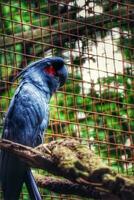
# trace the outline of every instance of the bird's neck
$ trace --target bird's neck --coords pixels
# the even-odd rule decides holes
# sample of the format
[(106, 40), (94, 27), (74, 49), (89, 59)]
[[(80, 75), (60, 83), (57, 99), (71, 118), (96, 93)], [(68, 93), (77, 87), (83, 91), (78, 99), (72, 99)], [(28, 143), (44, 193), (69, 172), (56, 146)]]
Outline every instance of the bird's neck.
[(24, 84), (28, 84), (26, 83), (34, 85), (37, 89), (38, 88), (39, 91), (45, 95), (47, 100), (48, 100), (48, 104), (50, 100), (52, 95), (52, 92), (48, 86), (47, 83), (38, 78), (39, 79), (33, 79), (33, 77), (31, 78), (26, 78), (22, 79), (21, 84), (23, 85)]
[(30, 73), (24, 75), (22, 79), (23, 83), (25, 80), (25, 82), (29, 82), (39, 88), (41, 91), (50, 96), (51, 99), (52, 94), (55, 93), (59, 86), (59, 82), (52, 76), (52, 77), (46, 74), (40, 73), (40, 71), (36, 70), (37, 71), (32, 71), (31, 75)]

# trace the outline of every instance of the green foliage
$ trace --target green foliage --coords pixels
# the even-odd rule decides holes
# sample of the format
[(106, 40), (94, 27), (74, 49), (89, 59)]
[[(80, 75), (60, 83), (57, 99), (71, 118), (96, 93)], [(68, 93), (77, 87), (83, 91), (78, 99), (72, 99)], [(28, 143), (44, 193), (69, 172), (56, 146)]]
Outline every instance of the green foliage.
[(119, 42), (122, 47), (123, 45), (122, 51), (123, 49), (125, 59), (130, 60), (134, 60), (133, 50), (134, 44), (134, 37), (132, 36), (133, 37), (128, 37), (126, 34), (126, 37), (124, 36), (121, 37)]
[[(11, 77), (9, 76), (13, 73), (14, 67), (13, 69), (14, 65), (13, 67), (14, 62), (14, 60), (16, 64), (19, 65), (20, 65), (22, 61), (22, 57), (23, 58), (21, 54), (22, 50), (22, 45), (20, 44), (16, 44), (15, 47), (11, 47), (13, 46), (7, 48), (8, 52), (7, 50), (6, 57), (4, 53), (1, 53), (0, 56), (0, 66), (1, 64), (0, 71), (0, 79), (6, 79), (7, 77)], [(16, 53), (13, 52), (15, 51)]]
[[(0, 102), (0, 106), (1, 110), (6, 112), (8, 105), (9, 105), (10, 97), (11, 99), (15, 91), (15, 89), (13, 86), (9, 91), (5, 92), (3, 96), (1, 96)], [(7, 99), (7, 95), (8, 97), (9, 99)]]
[[(11, 1), (11, 5), (3, 5), (2, 8), (2, 16), (6, 18), (5, 22), (4, 20), (5, 31), (10, 34), (11, 33), (18, 33), (23, 31), (27, 31), (32, 29), (31, 25), (35, 26), (39, 26), (39, 22), (41, 17), (42, 25), (42, 26), (46, 26), (48, 23), (47, 17), (44, 15), (39, 14), (35, 12), (29, 11), (29, 9), (28, 2), (23, 0), (24, 1), (19, 2), (16, 0), (13, 1)], [(43, 9), (46, 7), (44, 5), (45, 1), (41, 1), (39, 2), (42, 10)], [(36, 5), (36, 1), (34, 4), (34, 1), (31, 5), (31, 8), (33, 11)], [(22, 26), (19, 24), (22, 23)], [(21, 10), (20, 8), (21, 6)]]

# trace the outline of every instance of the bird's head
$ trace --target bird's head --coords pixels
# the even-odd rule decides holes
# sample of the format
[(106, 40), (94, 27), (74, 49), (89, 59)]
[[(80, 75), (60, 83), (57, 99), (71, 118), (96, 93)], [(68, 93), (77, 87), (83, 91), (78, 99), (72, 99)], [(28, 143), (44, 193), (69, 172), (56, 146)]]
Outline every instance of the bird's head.
[(21, 76), (22, 80), (29, 80), (33, 82), (33, 84), (37, 85), (43, 88), (45, 85), (45, 87), (47, 86), (51, 92), (51, 93), (55, 92), (58, 88), (64, 85), (66, 81), (68, 76), (68, 72), (66, 67), (65, 66), (64, 60), (60, 57), (53, 57), (49, 58), (44, 58), (35, 62), (32, 63), (21, 72), (17, 77), (17, 78)]

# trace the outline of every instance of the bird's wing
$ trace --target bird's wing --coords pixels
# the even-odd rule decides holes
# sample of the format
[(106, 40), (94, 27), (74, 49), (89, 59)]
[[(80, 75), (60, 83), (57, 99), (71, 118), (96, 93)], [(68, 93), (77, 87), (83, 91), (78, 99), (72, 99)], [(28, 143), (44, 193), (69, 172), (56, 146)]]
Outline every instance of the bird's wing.
[(22, 85), (17, 91), (13, 98), (8, 110), (5, 122), (4, 130), (3, 134), (3, 138), (9, 139), (22, 144), (30, 146), (36, 146), (40, 143), (41, 143), (43, 131), (47, 127), (48, 123), (49, 112), (48, 111), (48, 106), (46, 96), (33, 85), (29, 83)]
[[(11, 102), (6, 116), (3, 134), (3, 138), (9, 139), (19, 143), (33, 147), (39, 145), (42, 141), (43, 130), (47, 127), (48, 121), (48, 109), (47, 100), (43, 93), (36, 88), (36, 87), (31, 84), (27, 83), (28, 84), (22, 84), (17, 90)], [(17, 157), (9, 152), (3, 151), (2, 149), (0, 159), (0, 177), (2, 184), (2, 188), (4, 192), (4, 200), (14, 199), (14, 200), (18, 199), (22, 188), (23, 182), (27, 180), (26, 173), (29, 167), (24, 163)], [(30, 181), (29, 185), (34, 186)]]

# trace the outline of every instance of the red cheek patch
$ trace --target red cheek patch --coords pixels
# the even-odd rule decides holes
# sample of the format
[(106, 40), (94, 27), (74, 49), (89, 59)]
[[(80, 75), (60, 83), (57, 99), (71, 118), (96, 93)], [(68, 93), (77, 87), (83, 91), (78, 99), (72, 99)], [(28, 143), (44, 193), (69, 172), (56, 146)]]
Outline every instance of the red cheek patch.
[(47, 74), (52, 75), (54, 75), (52, 76), (56, 75), (56, 71), (53, 66), (48, 66), (50, 67), (45, 67), (44, 70)]

